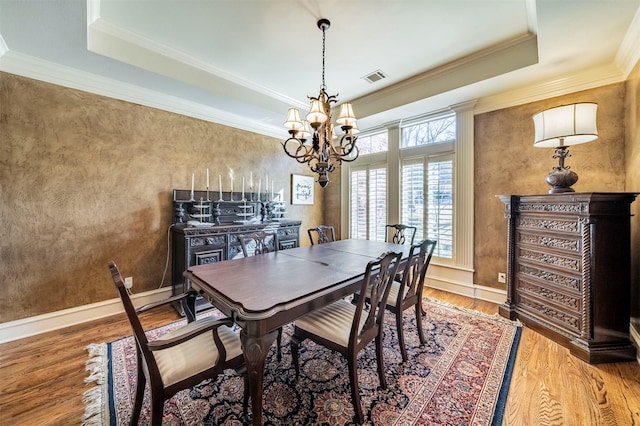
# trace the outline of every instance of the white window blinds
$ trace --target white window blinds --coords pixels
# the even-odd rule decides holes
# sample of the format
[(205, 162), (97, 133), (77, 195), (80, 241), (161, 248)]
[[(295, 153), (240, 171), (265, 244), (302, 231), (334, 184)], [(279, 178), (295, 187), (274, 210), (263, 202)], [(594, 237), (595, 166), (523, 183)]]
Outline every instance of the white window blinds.
[(385, 235), (385, 227), (387, 220), (387, 172), (386, 167), (368, 167), (358, 170), (352, 170), (350, 177), (351, 210), (350, 237), (363, 239), (378, 240), (384, 241)]

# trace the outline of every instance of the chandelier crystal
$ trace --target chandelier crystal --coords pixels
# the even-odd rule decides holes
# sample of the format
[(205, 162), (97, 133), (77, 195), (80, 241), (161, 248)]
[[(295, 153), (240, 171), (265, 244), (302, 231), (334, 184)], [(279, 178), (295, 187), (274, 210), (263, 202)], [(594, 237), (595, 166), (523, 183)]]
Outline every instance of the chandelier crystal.
[[(340, 112), (336, 124), (344, 134), (338, 139), (331, 121), (331, 104), (336, 103), (338, 95), (330, 95), (326, 94), (325, 75), (325, 32), (330, 26), (330, 21), (326, 19), (320, 19), (317, 23), (318, 28), (322, 31), (322, 82), (318, 96), (314, 97), (309, 96), (310, 102), (310, 107), (305, 119), (301, 119), (298, 108), (290, 108), (284, 125), (288, 130), (290, 137), (282, 143), (285, 153), (300, 163), (307, 163), (313, 173), (318, 173), (317, 183), (324, 188), (329, 182), (328, 173), (333, 172), (337, 163), (354, 161), (359, 155), (355, 134), (359, 133), (357, 122), (351, 103), (343, 103), (340, 108)], [(311, 143), (306, 143), (311, 136)]]

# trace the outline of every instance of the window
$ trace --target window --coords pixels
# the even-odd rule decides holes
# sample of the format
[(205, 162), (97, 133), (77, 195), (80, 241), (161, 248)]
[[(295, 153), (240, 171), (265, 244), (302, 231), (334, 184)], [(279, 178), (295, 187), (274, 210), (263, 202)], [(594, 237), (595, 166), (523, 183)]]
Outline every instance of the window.
[(388, 133), (385, 129), (385, 131), (368, 135), (359, 136), (357, 140), (357, 145), (360, 155), (364, 155), (382, 152), (386, 152), (388, 149)]
[(403, 165), (402, 170), (402, 179), (401, 183), (402, 187), (401, 204), (401, 223), (416, 227), (416, 242), (424, 238), (424, 220), (425, 216), (424, 205), (424, 186), (425, 182), (424, 165), (422, 161), (418, 163), (408, 164)]
[(387, 172), (386, 167), (367, 167), (357, 170), (352, 170), (350, 177), (350, 194), (351, 198), (350, 203), (351, 208), (350, 221), (350, 238), (355, 238), (385, 241), (385, 226), (387, 222)]
[(438, 241), (434, 255), (440, 257), (453, 258), (453, 160), (423, 158), (419, 160), (413, 160), (402, 165), (401, 180), (401, 223), (417, 227), (415, 240), (418, 241), (425, 238), (434, 239)]
[(456, 137), (456, 118), (454, 114), (436, 117), (410, 125), (405, 125), (402, 129), (402, 133), (401, 148), (408, 148), (432, 144), (455, 141)]
[(457, 117), (449, 113), (444, 115), (437, 115), (407, 124), (401, 128), (400, 155), (401, 160), (400, 205), (400, 222), (417, 227), (416, 241), (425, 238), (434, 239), (438, 241), (434, 255), (445, 258), (453, 258), (453, 235), (454, 231), (453, 216), (454, 209), (453, 178), (453, 157), (452, 153), (455, 148)]

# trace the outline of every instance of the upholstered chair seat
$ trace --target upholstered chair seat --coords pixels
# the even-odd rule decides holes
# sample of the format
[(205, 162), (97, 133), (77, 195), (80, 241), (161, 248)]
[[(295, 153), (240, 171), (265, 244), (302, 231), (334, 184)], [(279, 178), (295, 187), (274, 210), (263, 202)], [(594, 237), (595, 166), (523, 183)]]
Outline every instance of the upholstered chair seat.
[[(154, 354), (162, 380), (166, 387), (190, 377), (196, 375), (210, 368), (218, 363), (219, 353), (214, 340), (212, 332), (207, 332), (196, 336), (178, 345), (154, 351), (152, 347), (163, 345), (170, 341), (200, 330), (210, 328), (219, 320), (212, 318), (205, 318), (189, 323), (183, 327), (173, 331), (150, 343), (151, 348)], [(239, 335), (226, 325), (217, 328), (218, 335), (226, 351), (225, 361), (242, 356), (242, 352)]]
[[(390, 287), (389, 295), (387, 301), (387, 306), (394, 307), (398, 306), (399, 300), (398, 296), (401, 288), (401, 284), (395, 280)], [(403, 295), (400, 299), (400, 301), (404, 300), (409, 290), (406, 286), (403, 291)]]
[[(348, 345), (356, 311), (356, 306), (348, 301), (342, 299), (316, 310), (296, 320), (295, 326), (317, 336), (345, 347)], [(361, 331), (367, 316), (368, 312), (364, 310), (359, 322), (358, 333)]]

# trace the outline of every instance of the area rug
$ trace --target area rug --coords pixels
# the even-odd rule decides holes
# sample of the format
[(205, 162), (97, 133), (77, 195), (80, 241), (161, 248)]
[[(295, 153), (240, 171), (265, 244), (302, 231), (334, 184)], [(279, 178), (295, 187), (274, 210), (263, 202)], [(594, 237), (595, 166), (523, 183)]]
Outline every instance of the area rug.
[[(398, 346), (394, 316), (386, 314), (384, 344), (384, 358), (388, 389), (382, 390), (379, 386), (373, 342), (359, 356), (358, 373), (363, 411), (368, 425), (497, 425), (501, 423), (521, 330), (520, 325), (497, 316), (490, 316), (425, 299), (426, 316), (422, 320), (427, 343), (421, 346), (416, 332), (415, 317), (411, 309), (405, 312), (405, 336), (409, 360), (403, 364)], [(300, 347), (301, 378), (296, 382), (288, 342), (293, 328), (289, 325), (283, 329), (283, 356), (280, 362), (276, 360), (274, 344), (266, 362), (264, 384), (263, 419), (267, 425), (353, 425), (354, 410), (351, 403), (347, 363), (343, 357), (307, 340)], [(136, 358), (133, 337), (128, 337), (114, 342), (90, 345), (87, 369), (90, 373), (86, 381), (98, 384), (85, 393), (86, 408), (83, 425), (128, 425), (131, 414), (136, 377)], [(242, 414), (243, 380), (232, 370), (214, 380), (207, 380), (190, 390), (182, 391), (165, 403), (163, 425), (241, 425), (249, 422)], [(148, 332), (152, 339), (185, 324), (183, 320)], [(140, 424), (149, 424), (149, 390), (147, 386)], [(201, 315), (220, 315), (219, 311), (213, 310)]]

